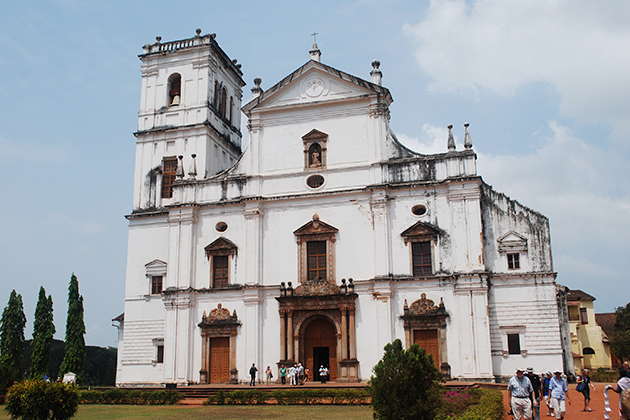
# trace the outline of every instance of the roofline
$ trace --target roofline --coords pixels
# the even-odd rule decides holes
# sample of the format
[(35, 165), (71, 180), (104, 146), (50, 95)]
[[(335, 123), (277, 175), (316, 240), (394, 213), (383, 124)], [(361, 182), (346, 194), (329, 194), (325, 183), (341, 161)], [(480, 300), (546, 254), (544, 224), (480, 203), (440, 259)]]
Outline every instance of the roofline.
[(393, 99), (389, 90), (386, 88), (355, 76), (314, 60), (310, 60), (270, 88), (263, 92), (257, 97), (252, 99), (240, 109), (248, 116), (251, 110), (279, 91), (284, 87), (290, 84), (307, 70), (314, 67), (341, 79), (366, 88), (384, 96), (388, 102), (388, 105), (392, 103)]

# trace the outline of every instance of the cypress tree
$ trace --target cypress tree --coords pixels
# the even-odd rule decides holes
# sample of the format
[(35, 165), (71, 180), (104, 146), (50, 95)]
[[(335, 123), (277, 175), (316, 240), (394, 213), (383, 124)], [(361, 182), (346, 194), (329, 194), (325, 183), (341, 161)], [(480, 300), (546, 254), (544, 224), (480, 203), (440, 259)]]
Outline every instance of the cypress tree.
[(84, 317), (83, 298), (79, 293), (78, 279), (73, 273), (69, 284), (68, 295), (68, 308), (66, 324), (65, 343), (65, 355), (60, 367), (59, 376), (63, 376), (65, 373), (72, 372), (77, 375), (78, 382), (81, 382), (83, 378), (84, 362), (86, 357), (86, 350), (84, 338), (85, 330)]
[(32, 343), (32, 361), (30, 375), (30, 379), (42, 379), (44, 375), (49, 375), (48, 365), (50, 360), (52, 340), (56, 331), (53, 321), (53, 307), (52, 296), (46, 297), (46, 292), (42, 285), (39, 292), (39, 297), (35, 312), (33, 338)]
[(22, 296), (13, 290), (10, 295), (9, 301), (3, 312), (0, 322), (0, 365), (19, 377), (21, 377), (22, 372), (21, 365), (21, 359), (25, 341), (24, 336), (24, 331), (26, 323), (26, 318), (24, 314), (23, 307)]

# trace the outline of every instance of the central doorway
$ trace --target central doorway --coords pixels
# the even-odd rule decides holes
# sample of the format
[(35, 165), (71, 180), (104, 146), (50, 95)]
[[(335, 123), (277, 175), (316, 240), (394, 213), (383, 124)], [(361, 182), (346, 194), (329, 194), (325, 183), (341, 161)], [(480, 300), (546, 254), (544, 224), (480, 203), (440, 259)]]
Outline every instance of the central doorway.
[(319, 369), (322, 365), (328, 368), (330, 373), (329, 378), (332, 381), (337, 379), (337, 345), (336, 330), (333, 324), (326, 319), (319, 318), (310, 322), (306, 328), (304, 335), (306, 365), (311, 373), (310, 376), (315, 382), (320, 380), (319, 373)]
[(210, 339), (210, 358), (209, 362), (210, 370), (210, 383), (229, 383), (229, 356), (230, 352), (229, 337), (214, 337)]

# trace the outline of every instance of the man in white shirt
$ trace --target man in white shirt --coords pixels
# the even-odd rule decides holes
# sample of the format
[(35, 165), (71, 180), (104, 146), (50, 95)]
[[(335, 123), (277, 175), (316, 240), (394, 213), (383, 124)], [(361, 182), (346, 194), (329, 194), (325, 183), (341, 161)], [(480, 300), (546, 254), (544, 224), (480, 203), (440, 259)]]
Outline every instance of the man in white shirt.
[(569, 405), (571, 404), (569, 397), (567, 385), (566, 381), (561, 377), (562, 373), (560, 370), (556, 370), (553, 377), (551, 379), (549, 387), (550, 398), (556, 419), (564, 419), (566, 412), (566, 404), (565, 400), (568, 401)]
[(516, 375), (509, 380), (508, 389), (511, 393), (511, 405), (514, 417), (515, 420), (523, 419), (528, 420), (532, 420), (532, 404), (535, 404), (533, 387), (528, 377), (524, 375), (523, 369), (516, 369)]

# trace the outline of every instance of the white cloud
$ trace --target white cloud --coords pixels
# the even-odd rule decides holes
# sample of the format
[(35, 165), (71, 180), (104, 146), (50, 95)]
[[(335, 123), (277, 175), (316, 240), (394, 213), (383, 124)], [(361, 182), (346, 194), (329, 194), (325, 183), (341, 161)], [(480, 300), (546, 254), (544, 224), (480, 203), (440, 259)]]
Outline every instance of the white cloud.
[(630, 4), (627, 0), (613, 0), (603, 3), (586, 0), (478, 0), (468, 4), (464, 0), (444, 1), (433, 0), (422, 21), (413, 25), (405, 25), (404, 32), (416, 42), (415, 56), (420, 66), (434, 81), (430, 89), (445, 91), (458, 91), (473, 95), (483, 89), (502, 95), (511, 95), (531, 82), (546, 82), (555, 88), (561, 97), (560, 109), (567, 116), (591, 123), (612, 124), (618, 137), (630, 131), (630, 78), (626, 76), (630, 71)]
[[(447, 147), (448, 137), (448, 129), (444, 127), (439, 127), (426, 123), (422, 125), (421, 132), (419, 137), (411, 137), (402, 133), (396, 133), (397, 139), (408, 148), (416, 152), (424, 154), (429, 154), (444, 153), (448, 151)], [(453, 134), (457, 149), (462, 150), (464, 145), (458, 141), (459, 137), (454, 133)]]

